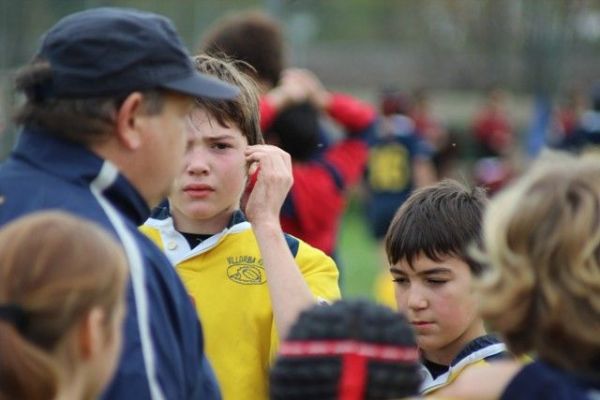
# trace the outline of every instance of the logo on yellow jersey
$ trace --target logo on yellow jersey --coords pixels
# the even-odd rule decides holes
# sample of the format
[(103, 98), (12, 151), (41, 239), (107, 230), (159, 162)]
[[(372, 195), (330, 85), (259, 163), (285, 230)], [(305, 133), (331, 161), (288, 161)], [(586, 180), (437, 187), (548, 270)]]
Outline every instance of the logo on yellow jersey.
[(258, 260), (254, 257), (250, 256), (239, 256), (235, 257), (228, 257), (227, 261), (229, 265), (227, 269), (227, 274), (229, 279), (237, 283), (247, 285), (260, 285), (266, 283), (266, 277), (264, 269), (262, 266), (262, 260)]

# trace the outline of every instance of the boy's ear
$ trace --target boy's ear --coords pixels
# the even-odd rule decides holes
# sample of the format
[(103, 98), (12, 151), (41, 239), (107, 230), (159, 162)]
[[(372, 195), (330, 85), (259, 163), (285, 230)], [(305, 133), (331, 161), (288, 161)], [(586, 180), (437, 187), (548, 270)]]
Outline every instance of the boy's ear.
[(144, 110), (144, 100), (143, 95), (139, 92), (132, 92), (125, 100), (117, 111), (117, 135), (120, 143), (122, 143), (128, 150), (136, 150), (141, 146), (143, 133), (142, 129), (145, 115)]
[(76, 334), (78, 342), (79, 353), (84, 360), (88, 360), (93, 356), (99, 353), (102, 348), (102, 342), (104, 339), (104, 323), (105, 315), (104, 311), (97, 307), (95, 307), (82, 318), (78, 325)]

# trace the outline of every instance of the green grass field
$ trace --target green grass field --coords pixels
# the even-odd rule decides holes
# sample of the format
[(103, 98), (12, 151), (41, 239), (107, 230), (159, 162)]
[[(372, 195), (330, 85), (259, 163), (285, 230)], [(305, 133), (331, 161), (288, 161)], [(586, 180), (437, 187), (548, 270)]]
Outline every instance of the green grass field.
[(378, 263), (379, 260), (375, 241), (370, 234), (362, 207), (356, 196), (351, 196), (349, 204), (343, 219), (341, 229), (339, 241), (339, 252), (343, 270), (342, 273), (342, 288), (343, 296), (347, 298), (358, 297), (373, 299), (373, 284), (379, 268)]

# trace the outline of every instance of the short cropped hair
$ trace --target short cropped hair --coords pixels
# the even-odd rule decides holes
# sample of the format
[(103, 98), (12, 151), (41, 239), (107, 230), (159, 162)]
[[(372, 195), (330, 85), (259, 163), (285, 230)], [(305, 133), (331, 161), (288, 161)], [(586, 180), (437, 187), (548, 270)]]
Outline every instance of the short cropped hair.
[(320, 129), (319, 112), (310, 102), (304, 102), (291, 105), (279, 112), (272, 124), (265, 133), (268, 142), (273, 143), (288, 153), (296, 161), (306, 161), (313, 157), (318, 149)]
[[(347, 383), (350, 376), (353, 385), (350, 389), (361, 393), (364, 400), (402, 398), (418, 394), (421, 378), (419, 374), (419, 357), (415, 336), (409, 323), (404, 316), (391, 310), (386, 307), (362, 300), (342, 300), (329, 305), (318, 305), (302, 313), (297, 321), (292, 327), (271, 370), (270, 379), (270, 400), (293, 400), (297, 399), (332, 400), (339, 399), (341, 387), (348, 389), (342, 381)], [(351, 376), (346, 373), (354, 360), (345, 357), (349, 352), (351, 356), (364, 357), (357, 362), (366, 362), (364, 376)], [(344, 354), (340, 350), (344, 348), (349, 351)], [(378, 359), (376, 355), (385, 356)], [(303, 352), (304, 347), (309, 351)]]
[(247, 140), (249, 145), (262, 144), (264, 142), (259, 123), (258, 89), (254, 81), (247, 75), (239, 70), (239, 65), (243, 65), (243, 62), (235, 62), (230, 60), (215, 58), (208, 55), (199, 55), (194, 57), (194, 64), (199, 72), (214, 76), (223, 81), (235, 85), (240, 89), (240, 93), (236, 98), (224, 100), (220, 99), (196, 98), (196, 103), (214, 117), (221, 126), (228, 127), (231, 122), (240, 129), (243, 135)]
[(258, 11), (248, 11), (231, 15), (222, 19), (209, 29), (203, 41), (201, 52), (217, 57), (227, 57), (245, 62), (253, 68), (242, 67), (246, 73), (260, 80), (267, 82), (273, 87), (278, 84), (284, 65), (284, 43), (281, 25), (274, 19), (265, 13)]
[(490, 272), (484, 275), (481, 289), (482, 315), (494, 329), (501, 333), (510, 349), (517, 354), (533, 352), (541, 359), (567, 370), (587, 372), (598, 379), (600, 375), (598, 368), (600, 357), (600, 236), (600, 166), (597, 159), (584, 160), (563, 156), (540, 162), (518, 181), (491, 201), (484, 219), (484, 258), (490, 266)]
[[(17, 111), (15, 118), (15, 123), (41, 129), (50, 134), (81, 144), (88, 145), (105, 139), (115, 126), (117, 112), (125, 100), (131, 93), (124, 93), (120, 95), (80, 98), (48, 98), (40, 95), (40, 85), (51, 78), (52, 72), (50, 64), (46, 61), (38, 59), (18, 71), (15, 81), (16, 90), (25, 93), (25, 102)], [(144, 111), (151, 116), (162, 112), (164, 101), (164, 90), (154, 90), (140, 91), (144, 98)]]
[(479, 244), (481, 240), (481, 230), (483, 211), (487, 203), (486, 193), (482, 188), (476, 187), (470, 188), (454, 180), (446, 179), (438, 183), (415, 191), (399, 209), (393, 219), (385, 237), (385, 246), (388, 260), (392, 266), (402, 260), (406, 260), (411, 267), (416, 257), (423, 255), (437, 262), (448, 256), (457, 257), (468, 264), (472, 273), (476, 275), (481, 273), (483, 266), (471, 257), (469, 251), (470, 246)]

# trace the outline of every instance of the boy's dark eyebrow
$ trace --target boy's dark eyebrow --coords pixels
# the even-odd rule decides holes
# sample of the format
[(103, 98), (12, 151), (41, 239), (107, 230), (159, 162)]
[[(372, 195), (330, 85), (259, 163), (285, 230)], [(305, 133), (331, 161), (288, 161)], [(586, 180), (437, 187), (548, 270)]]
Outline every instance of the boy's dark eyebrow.
[(205, 136), (205, 139), (209, 141), (217, 141), (224, 140), (235, 139), (235, 135), (231, 134), (222, 134), (224, 135)]
[[(443, 274), (448, 274), (452, 273), (452, 269), (445, 267), (436, 267), (434, 268), (428, 269), (424, 271), (420, 271), (417, 275), (424, 275)], [(393, 266), (389, 269), (390, 273), (402, 274), (405, 274), (405, 272)]]
[(389, 270), (391, 272), (389, 273), (405, 274), (404, 272), (394, 266), (391, 266)]
[(436, 267), (434, 268), (428, 269), (424, 271), (420, 271), (417, 275), (425, 275), (444, 274), (448, 274), (452, 273), (452, 269), (445, 267)]

